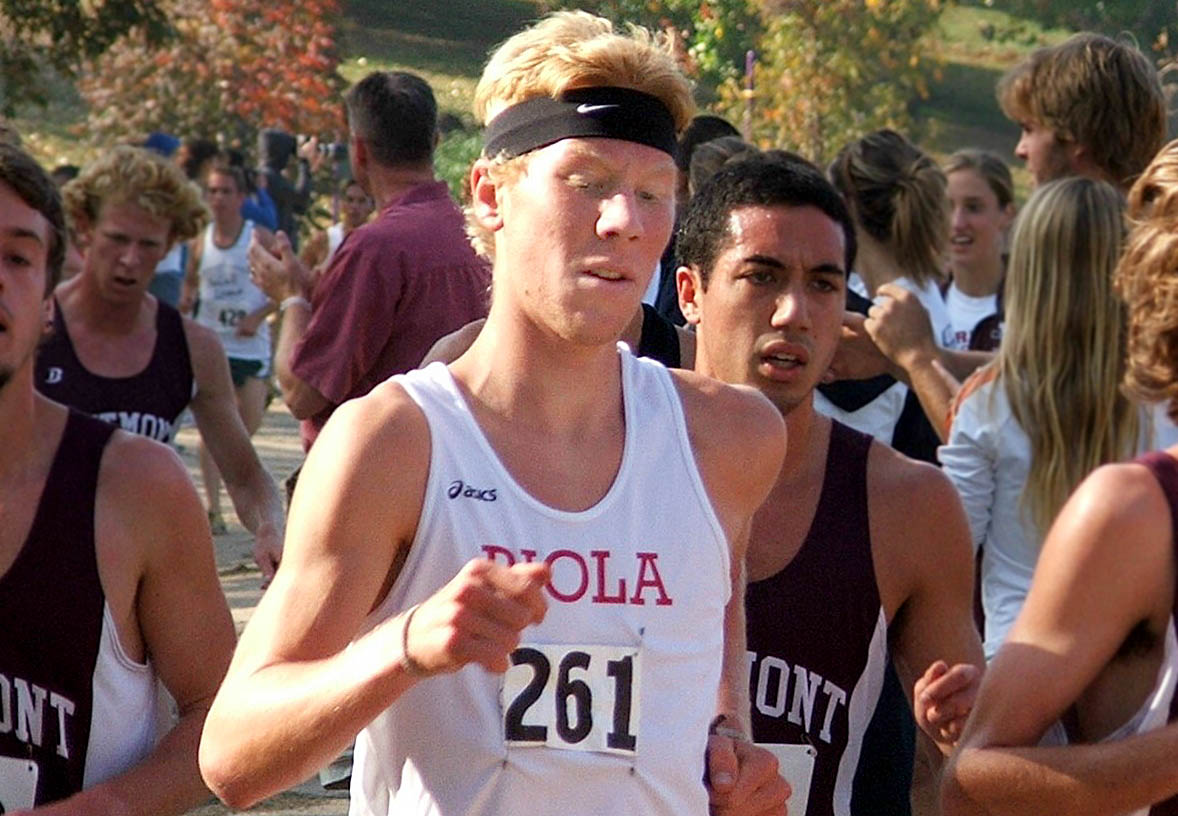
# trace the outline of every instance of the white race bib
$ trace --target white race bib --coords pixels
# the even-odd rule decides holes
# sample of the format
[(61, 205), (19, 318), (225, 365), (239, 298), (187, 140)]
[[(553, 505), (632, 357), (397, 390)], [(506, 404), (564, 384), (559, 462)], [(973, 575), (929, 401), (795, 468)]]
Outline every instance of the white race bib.
[(0, 757), (0, 815), (33, 808), (36, 793), (39, 770), (37, 764), (30, 760), (5, 757)]
[(545, 746), (558, 749), (634, 755), (638, 750), (640, 703), (639, 696), (641, 661), (639, 648), (634, 646), (523, 644), (511, 654), (511, 666), (504, 675), (500, 695), (505, 741), (508, 746), (523, 747)]
[(812, 776), (817, 752), (813, 746), (802, 744), (756, 743), (760, 747), (772, 752), (779, 762), (779, 773), (791, 787), (792, 792), (787, 804), (790, 813), (804, 814), (807, 808)]

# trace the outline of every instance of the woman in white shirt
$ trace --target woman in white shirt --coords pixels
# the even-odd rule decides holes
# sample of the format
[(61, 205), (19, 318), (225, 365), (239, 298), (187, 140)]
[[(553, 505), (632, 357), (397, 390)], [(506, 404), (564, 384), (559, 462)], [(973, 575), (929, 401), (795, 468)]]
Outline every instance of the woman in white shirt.
[[(897, 132), (885, 129), (873, 132), (843, 147), (828, 170), (832, 181), (845, 198), (855, 224), (858, 255), (848, 288), (865, 299), (876, 300), (878, 288), (888, 282), (913, 291), (929, 314), (934, 336), (942, 346), (953, 334), (940, 288), (944, 278), (948, 237), (949, 209), (944, 173), (930, 156)], [(890, 379), (873, 386), (871, 381), (822, 387), (815, 398), (815, 407), (821, 412), (895, 447), (909, 456), (933, 461), (938, 438), (906, 385)], [(848, 297), (850, 309), (855, 307), (853, 295)]]
[(944, 291), (945, 302), (952, 328), (952, 337), (946, 345), (951, 348), (992, 351), (998, 347), (1001, 334), (1001, 292), (1005, 269), (1006, 234), (1015, 214), (1013, 181), (1008, 166), (995, 153), (977, 149), (964, 149), (951, 155), (945, 165), (951, 211), (949, 251), (950, 281)]
[(1016, 223), (1006, 282), (1006, 331), (995, 360), (968, 379), (958, 395), (948, 443), (938, 451), (943, 467), (959, 491), (969, 518), (975, 547), (983, 548), (980, 578), (987, 659), (996, 652), (1024, 602), (1045, 531), (1071, 491), (1098, 465), (1134, 455), (1143, 423), (1140, 411), (1118, 390), (1125, 368), (1125, 307), (1113, 293), (1113, 275), (1124, 238), (1123, 200), (1113, 186), (1077, 176), (1038, 187)]

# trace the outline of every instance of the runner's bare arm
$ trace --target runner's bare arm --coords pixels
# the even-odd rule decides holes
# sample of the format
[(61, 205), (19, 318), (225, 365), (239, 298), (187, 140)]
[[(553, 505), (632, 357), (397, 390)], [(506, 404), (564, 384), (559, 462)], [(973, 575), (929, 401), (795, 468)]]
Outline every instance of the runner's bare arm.
[(238, 412), (226, 357), (218, 339), (209, 330), (186, 319), (184, 324), (196, 385), (196, 392), (190, 405), (203, 441), (221, 473), (235, 509), (244, 526), (255, 536), (254, 555), (265, 580), (271, 579), (281, 559), (285, 517), (281, 497), (273, 479), (261, 463)]
[(201, 769), (212, 790), (234, 807), (244, 807), (302, 780), (335, 756), (360, 730), (420, 678), (408, 668), (401, 649), (405, 637), (413, 663), (431, 673), (453, 671), (472, 661), (494, 671), (504, 670), (522, 629), (544, 617), (543, 589), (549, 575), (545, 565), (502, 566), (476, 559), (416, 610), (407, 633), (405, 612), (365, 630), (365, 618), (390, 590), (405, 551), (414, 536), (425, 493), (430, 447), (428, 426), (419, 409), (395, 383), (385, 383), (365, 397), (343, 405), (328, 422), (306, 462), (291, 511), (285, 563), (251, 619), (209, 717), (201, 747)]
[(183, 271), (184, 275), (181, 296), (177, 307), (183, 314), (191, 314), (199, 291), (199, 268), (203, 247), (203, 240), (200, 236), (188, 242), (188, 251), (186, 267)]
[[(143, 662), (148, 656), (162, 682), (176, 700), (181, 718), (147, 757), (124, 773), (36, 813), (46, 816), (86, 813), (116, 813), (131, 816), (163, 816), (183, 813), (210, 796), (199, 775), (196, 759), (199, 736), (209, 706), (229, 662), (234, 643), (233, 624), (218, 581), (208, 529), (195, 488), (175, 454), (159, 444), (125, 434), (115, 434), (103, 458), (96, 508), (96, 543), (103, 586), (121, 642), (132, 658)], [(146, 712), (128, 711), (127, 717), (146, 716)]]
[(868, 467), (869, 505), (873, 550), (881, 593), (887, 610), (897, 667), (905, 687), (912, 694), (916, 723), (948, 754), (971, 709), (985, 661), (972, 614), (973, 580), (973, 553), (969, 529), (959, 497), (949, 480), (935, 467), (910, 460), (881, 444), (872, 444)]
[(1172, 761), (1178, 746), (1178, 727), (1173, 725), (1122, 741), (1056, 748), (1035, 747), (1048, 727), (1072, 706), (1113, 657), (1131, 629), (1144, 620), (1163, 632), (1175, 581), (1168, 506), (1156, 484), (1141, 465), (1117, 465), (1100, 468), (1083, 483), (1064, 508), (1046, 539), (1027, 601), (1006, 642), (989, 666), (972, 716), (946, 772), (942, 790), (944, 812), (949, 815), (991, 813), (1029, 814), (1033, 813), (1102, 814), (1135, 810), (1178, 793), (1178, 766)]
[[(744, 609), (745, 558), (752, 517), (768, 495), (779, 474), (785, 451), (785, 424), (777, 410), (759, 392), (740, 386), (728, 386), (689, 371), (675, 371), (693, 450), (705, 486), (730, 545), (732, 591), (726, 608), (724, 660), (717, 702), (717, 716), (724, 716), (724, 725), (730, 732), (751, 739)], [(784, 813), (789, 789), (777, 772), (777, 763), (770, 753), (743, 740), (724, 735), (710, 737), (708, 751), (710, 811), (727, 816), (756, 816)]]

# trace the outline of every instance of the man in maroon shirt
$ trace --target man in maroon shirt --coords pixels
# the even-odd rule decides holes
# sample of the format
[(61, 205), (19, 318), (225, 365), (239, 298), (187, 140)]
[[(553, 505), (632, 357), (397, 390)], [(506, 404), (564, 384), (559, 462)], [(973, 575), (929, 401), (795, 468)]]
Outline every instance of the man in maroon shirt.
[(431, 89), (420, 77), (404, 72), (373, 72), (351, 89), (346, 99), (350, 129), (350, 159), (354, 176), (374, 199), (380, 213), (373, 222), (350, 233), (317, 282), (296, 257), (282, 232), (270, 249), (255, 241), (250, 250), (251, 265), (260, 287), (282, 304), (283, 323), (276, 351), (275, 368), (284, 398), (292, 413), (302, 421), (303, 446), (308, 450), (328, 417), (344, 401), (364, 394), (388, 377), (415, 368), (435, 341), (487, 312), (490, 269), (474, 252), (466, 238), (462, 213), (434, 172), (433, 153), (437, 140), (437, 108)]

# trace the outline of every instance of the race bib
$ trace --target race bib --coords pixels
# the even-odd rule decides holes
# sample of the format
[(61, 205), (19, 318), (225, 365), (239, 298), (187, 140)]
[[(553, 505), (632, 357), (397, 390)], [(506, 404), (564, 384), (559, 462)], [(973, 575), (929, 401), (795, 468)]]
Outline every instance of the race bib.
[(511, 666), (504, 675), (500, 695), (505, 743), (515, 747), (548, 747), (557, 749), (635, 755), (639, 744), (640, 687), (641, 653), (639, 647), (627, 646), (529, 644), (520, 646), (511, 655)]
[(30, 760), (5, 757), (0, 757), (0, 815), (33, 808), (38, 778), (38, 765)]
[(800, 744), (755, 743), (760, 747), (772, 752), (779, 762), (779, 773), (791, 787), (792, 792), (788, 801), (788, 808), (791, 813), (806, 813), (817, 751), (812, 745)]

